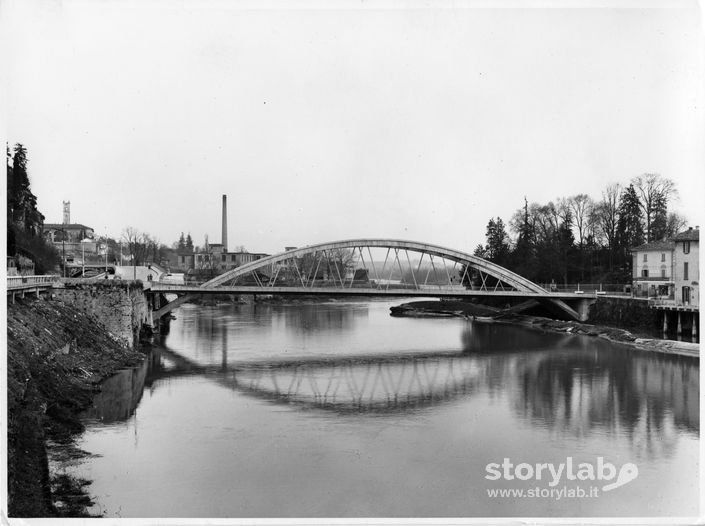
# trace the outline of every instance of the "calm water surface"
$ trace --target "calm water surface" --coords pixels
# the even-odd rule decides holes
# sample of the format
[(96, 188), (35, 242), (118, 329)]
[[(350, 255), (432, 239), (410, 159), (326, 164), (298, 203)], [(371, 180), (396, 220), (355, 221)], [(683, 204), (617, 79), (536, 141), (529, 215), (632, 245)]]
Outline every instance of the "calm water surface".
[[(457, 319), (413, 319), (389, 317), (390, 301), (180, 307), (163, 346), (155, 351), (149, 364), (110, 379), (86, 416), (90, 423), (78, 446), (94, 455), (67, 469), (94, 482), (90, 487), (98, 511), (110, 517), (339, 517), (635, 516), (698, 514), (699, 365), (694, 359), (633, 351), (595, 338), (540, 333), (510, 326), (481, 324)], [(514, 464), (565, 463), (567, 459), (596, 466), (597, 456), (619, 468), (629, 461), (638, 467), (638, 477), (625, 485), (590, 498), (547, 498), (491, 497), (488, 490), (550, 488), (547, 480), (487, 480), (486, 464), (508, 459)], [(556, 488), (601, 488), (606, 482), (562, 479)]]

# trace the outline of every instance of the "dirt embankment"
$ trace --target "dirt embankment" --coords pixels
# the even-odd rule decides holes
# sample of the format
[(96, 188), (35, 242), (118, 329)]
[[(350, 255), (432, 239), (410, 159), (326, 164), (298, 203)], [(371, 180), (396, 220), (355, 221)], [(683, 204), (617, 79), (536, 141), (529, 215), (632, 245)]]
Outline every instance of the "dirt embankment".
[(617, 343), (626, 344), (644, 350), (685, 355), (699, 358), (699, 344), (695, 343), (651, 338), (633, 334), (627, 330), (603, 325), (596, 325), (571, 321), (555, 320), (543, 317), (508, 313), (494, 307), (460, 301), (417, 301), (391, 307), (391, 314), (395, 316), (428, 317), (441, 317), (450, 316), (466, 318), (472, 318), (495, 323), (504, 323), (524, 326), (529, 328), (552, 332), (569, 333), (578, 335), (595, 336)]
[(8, 304), (7, 335), (8, 395), (8, 508), (5, 512), (14, 517), (43, 517), (77, 515), (87, 498), (80, 490), (81, 482), (50, 477), (46, 451), (47, 440), (66, 442), (74, 434), (84, 429), (77, 415), (90, 405), (94, 394), (99, 388), (99, 382), (121, 368), (137, 364), (145, 358), (142, 353), (131, 349), (113, 337), (95, 317), (84, 313), (63, 302), (42, 297), (17, 300), (15, 304)]

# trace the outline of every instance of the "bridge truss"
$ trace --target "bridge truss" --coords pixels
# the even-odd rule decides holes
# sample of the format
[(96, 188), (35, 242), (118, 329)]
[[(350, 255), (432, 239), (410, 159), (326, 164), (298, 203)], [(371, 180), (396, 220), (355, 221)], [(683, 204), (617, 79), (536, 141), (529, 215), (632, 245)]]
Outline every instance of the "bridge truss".
[[(332, 294), (426, 296), (447, 297), (498, 296), (532, 298), (544, 301), (571, 318), (578, 319), (578, 313), (559, 298), (527, 279), (485, 259), (459, 251), (426, 243), (391, 239), (355, 239), (318, 244), (290, 250), (251, 262), (226, 272), (201, 285), (197, 290), (168, 286), (168, 292), (184, 291), (193, 294), (210, 292), (264, 294)], [(167, 306), (159, 309), (158, 316), (172, 310)], [(184, 297), (176, 301), (172, 308), (188, 300)], [(167, 291), (165, 286), (154, 286), (154, 290)]]

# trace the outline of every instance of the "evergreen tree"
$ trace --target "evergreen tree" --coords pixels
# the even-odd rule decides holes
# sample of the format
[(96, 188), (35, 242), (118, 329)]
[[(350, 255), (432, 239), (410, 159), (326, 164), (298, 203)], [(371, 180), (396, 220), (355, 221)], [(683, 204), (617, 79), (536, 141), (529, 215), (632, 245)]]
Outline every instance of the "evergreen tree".
[(649, 235), (649, 241), (660, 240), (664, 239), (668, 237), (668, 220), (667, 201), (662, 195), (654, 199), (652, 214), (651, 227)]
[(10, 149), (6, 145), (7, 157), (7, 225), (7, 255), (12, 256), (20, 254), (31, 258), (34, 263), (36, 273), (43, 273), (53, 270), (59, 262), (59, 254), (54, 248), (46, 243), (42, 236), (44, 217), (38, 209), (36, 196), (32, 193), (27, 168), (27, 149), (18, 142), (13, 149), (12, 162), (10, 166)]
[(633, 247), (638, 246), (644, 243), (643, 217), (637, 194), (632, 184), (621, 194), (619, 209), (619, 215), (617, 225), (617, 236), (620, 247), (625, 251)]
[(184, 234), (185, 233), (181, 232), (178, 242), (178, 250), (184, 250), (186, 247), (186, 243), (185, 239)]
[(518, 227), (518, 235), (515, 248), (512, 254), (513, 267), (517, 273), (531, 280), (536, 279), (536, 261), (535, 238), (535, 229), (529, 213), (528, 201), (525, 196), (525, 201), (521, 221)]
[(185, 248), (189, 250), (189, 251), (193, 251), (194, 247), (192, 238), (190, 234), (191, 233), (188, 233), (185, 242)]
[(27, 150), (22, 144), (17, 143), (14, 148), (12, 167), (8, 167), (8, 204), (8, 215), (10, 220), (21, 229), (34, 236), (41, 234), (44, 217), (38, 210), (36, 196), (31, 192), (29, 177), (27, 171)]
[(505, 229), (504, 224), (501, 218), (497, 217), (496, 219), (491, 218), (488, 223), (486, 233), (486, 257), (492, 261), (501, 265), (507, 262), (510, 251), (510, 246), (508, 242), (508, 236)]
[(486, 247), (481, 244), (478, 244), (475, 249), (473, 253), (474, 256), (480, 257), (484, 259), (488, 258)]
[(617, 255), (622, 273), (622, 280), (628, 280), (631, 275), (631, 262), (630, 249), (644, 243), (644, 233), (642, 223), (642, 214), (639, 199), (633, 185), (631, 184), (623, 192), (620, 199), (618, 220), (617, 223)]

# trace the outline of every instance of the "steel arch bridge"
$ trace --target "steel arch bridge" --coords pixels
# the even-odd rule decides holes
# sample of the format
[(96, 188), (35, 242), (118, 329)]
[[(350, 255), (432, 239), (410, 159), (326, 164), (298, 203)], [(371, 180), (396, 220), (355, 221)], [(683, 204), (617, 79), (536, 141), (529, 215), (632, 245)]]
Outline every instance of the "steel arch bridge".
[(152, 292), (186, 294), (153, 312), (157, 319), (197, 295), (212, 293), (255, 294), (282, 294), (377, 296), (457, 297), (501, 296), (515, 298), (535, 299), (558, 313), (573, 319), (580, 319), (579, 313), (563, 300), (576, 298), (570, 295), (551, 293), (527, 279), (483, 258), (437, 245), (406, 240), (361, 238), (323, 243), (294, 249), (253, 261), (224, 273), (199, 286), (168, 285), (156, 283), (151, 286)]

